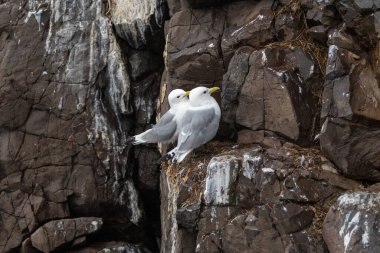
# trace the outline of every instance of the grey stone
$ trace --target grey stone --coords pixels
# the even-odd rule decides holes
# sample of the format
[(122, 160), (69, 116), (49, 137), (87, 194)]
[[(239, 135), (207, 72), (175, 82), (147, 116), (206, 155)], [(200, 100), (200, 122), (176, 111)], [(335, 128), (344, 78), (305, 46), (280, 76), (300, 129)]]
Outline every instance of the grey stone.
[(323, 227), (323, 237), (327, 245), (330, 252), (362, 252), (374, 253), (380, 250), (379, 235), (378, 227), (380, 222), (379, 217), (379, 211), (380, 199), (378, 193), (358, 192), (352, 192), (341, 195), (336, 202), (330, 209), (325, 219)]
[(51, 252), (60, 247), (73, 242), (77, 239), (85, 235), (91, 234), (98, 231), (102, 228), (103, 222), (101, 218), (87, 217), (81, 217), (81, 218), (50, 221), (39, 228), (31, 235), (32, 246), (45, 253)]

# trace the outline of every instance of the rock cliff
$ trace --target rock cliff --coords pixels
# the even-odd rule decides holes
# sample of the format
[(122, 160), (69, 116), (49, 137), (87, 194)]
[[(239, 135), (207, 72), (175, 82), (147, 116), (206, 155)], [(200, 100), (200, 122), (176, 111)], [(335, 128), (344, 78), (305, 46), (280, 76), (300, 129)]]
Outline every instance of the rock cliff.
[[(359, 252), (374, 253), (380, 251), (380, 202), (379, 198), (380, 162), (380, 2), (376, 0), (254, 0), (247, 1), (225, 0), (80, 0), (65, 1), (49, 0), (0, 0), (0, 252), (75, 252), (79, 253), (106, 252), (332, 252)], [(149, 128), (168, 107), (166, 96), (174, 88), (190, 89), (196, 85), (220, 86), (223, 92), (217, 97), (222, 110), (221, 124), (216, 140), (197, 150), (181, 165), (174, 168), (168, 163), (159, 165), (157, 161), (167, 147), (152, 145), (132, 147), (125, 142), (129, 136)]]

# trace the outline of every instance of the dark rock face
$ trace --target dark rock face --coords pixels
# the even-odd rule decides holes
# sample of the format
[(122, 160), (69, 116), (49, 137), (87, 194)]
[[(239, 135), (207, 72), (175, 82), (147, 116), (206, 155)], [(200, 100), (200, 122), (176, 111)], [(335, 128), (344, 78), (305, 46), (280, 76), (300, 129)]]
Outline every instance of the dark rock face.
[(314, 87), (317, 67), (305, 52), (300, 48), (289, 49), (271, 48), (255, 51), (249, 48), (240, 48), (231, 60), (228, 70), (224, 77), (223, 84), (222, 104), (223, 120), (229, 123), (235, 123), (253, 130), (266, 129), (283, 135), (295, 141), (311, 141), (316, 128), (315, 121), (318, 116), (318, 109), (317, 105), (318, 99), (314, 94), (320, 93), (319, 87)]
[(326, 71), (326, 76), (321, 115), (324, 121), (321, 132), (321, 147), (326, 156), (336, 164), (341, 172), (350, 177), (380, 181), (380, 163), (379, 156), (380, 148), (378, 144), (379, 123), (380, 117), (378, 107), (380, 100), (379, 80), (376, 76), (377, 74), (376, 63), (370, 61), (364, 51), (369, 49), (376, 51), (379, 35), (376, 29), (380, 22), (375, 18), (377, 14), (373, 14), (375, 4), (370, 1), (343, 1), (336, 4), (346, 24), (330, 31), (328, 40), (329, 48)]
[(94, 243), (90, 245), (83, 249), (74, 249), (67, 252), (69, 253), (148, 253), (152, 252), (142, 246), (129, 244), (130, 243), (111, 241), (113, 242), (99, 243)]
[[(158, 92), (160, 65), (144, 70), (129, 67), (129, 61), (134, 64), (144, 57), (143, 53), (125, 53), (129, 47), (139, 48), (151, 42), (150, 37), (163, 33), (162, 25), (165, 14), (165, 5), (160, 1), (148, 6), (142, 4), (134, 7), (152, 11), (142, 22), (137, 20), (138, 13), (134, 12), (127, 18), (126, 26), (138, 23), (138, 28), (144, 30), (143, 34), (130, 30), (125, 42), (120, 42), (112, 30), (112, 24), (106, 15), (108, 8), (100, 1), (1, 1), (0, 6), (0, 52), (2, 56), (0, 63), (0, 203), (0, 252), (16, 251), (32, 252), (37, 249), (46, 252), (73, 247), (83, 247), (88, 244), (85, 236), (93, 232), (103, 240), (116, 240), (134, 243), (145, 243), (146, 247), (156, 250), (155, 241), (149, 237), (153, 234), (144, 230), (147, 219), (144, 212), (136, 178), (138, 163), (134, 164), (127, 158), (134, 155), (126, 144), (127, 135), (135, 126), (131, 123), (136, 120), (142, 128), (154, 120), (155, 102)], [(151, 166), (152, 170), (156, 170), (156, 175), (153, 180), (141, 173), (140, 182), (145, 183), (152, 189), (157, 189), (158, 167)], [(90, 232), (92, 221), (86, 220), (90, 215), (103, 218), (103, 225)], [(151, 149), (147, 156), (157, 157), (157, 151)], [(156, 86), (156, 92), (138, 92)], [(152, 46), (144, 55), (150, 55), (150, 50), (158, 50), (159, 46)], [(159, 65), (162, 61), (153, 57), (152, 64)], [(152, 25), (152, 16), (156, 17), (156, 25)], [(63, 233), (66, 237), (57, 237)]]
[(289, 48), (287, 44), (275, 40), (291, 40), (300, 34), (301, 17), (289, 10), (276, 13), (273, 8), (272, 1), (244, 1), (235, 3), (227, 3), (222, 6), (197, 9), (186, 9), (176, 12), (171, 19), (168, 28), (166, 54), (166, 68), (163, 84), (167, 85), (168, 90), (175, 88), (187, 88), (197, 84), (202, 84), (207, 86), (223, 84), (222, 95), (223, 121), (238, 128), (244, 127), (253, 130), (270, 130), (302, 144), (309, 144), (314, 137), (317, 128), (320, 110), (318, 104), (319, 97), (322, 92), (321, 84), (322, 79), (320, 67), (314, 58), (310, 56), (310, 51), (296, 45)]
[(167, 2), (169, 7), (170, 13), (171, 16), (177, 12), (191, 8), (199, 8), (213, 6), (217, 6), (230, 2), (235, 2), (239, 0), (168, 0)]
[(322, 149), (325, 153), (341, 170), (345, 174), (351, 177), (369, 179), (378, 181), (380, 178), (380, 174), (379, 170), (380, 166), (379, 154), (380, 148), (378, 138), (380, 131), (380, 129), (373, 127), (369, 127), (358, 124), (352, 123), (346, 120), (332, 118), (328, 118), (325, 122), (322, 128), (321, 141), (322, 145)]
[[(286, 249), (292, 249), (292, 252), (324, 252), (323, 243), (320, 232), (324, 216), (329, 206), (330, 199), (335, 199), (340, 192), (351, 189), (360, 189), (362, 186), (356, 182), (345, 178), (337, 174), (336, 170), (328, 164), (318, 151), (303, 149), (278, 140), (266, 148), (259, 145), (255, 145), (248, 148), (232, 150), (212, 157), (207, 166), (203, 163), (204, 157), (196, 158), (176, 170), (170, 167), (161, 174), (162, 211), (167, 214), (163, 219), (163, 229), (162, 252), (181, 252), (182, 243), (187, 242), (193, 248), (187, 252), (217, 252), (221, 251), (230, 252), (286, 252)], [(223, 150), (232, 149), (224, 146)], [(265, 143), (271, 143), (268, 139)]]
[(380, 221), (379, 217), (380, 203), (379, 192), (373, 193), (359, 191), (359, 192), (346, 193), (339, 197), (335, 204), (330, 209), (324, 222), (323, 231), (323, 236), (328, 248), (331, 253), (340, 252), (378, 252), (380, 249), (380, 235), (378, 230)]
[(206, 85), (217, 84), (222, 81), (229, 60), (237, 48), (242, 45), (258, 46), (271, 40), (274, 35), (274, 31), (271, 22), (273, 15), (270, 9), (271, 1), (262, 1), (261, 3), (251, 2), (232, 3), (221, 7), (213, 7), (202, 9), (188, 9), (175, 13), (170, 21), (167, 38), (166, 63), (167, 72), (168, 76), (166, 80), (169, 85), (169, 89), (177, 87), (188, 87), (196, 83), (201, 83)]
[(153, 40), (162, 40), (162, 29), (167, 10), (166, 4), (164, 0), (135, 1), (125, 0), (116, 0), (118, 1), (110, 2), (109, 11), (111, 15), (111, 19), (116, 31), (117, 35), (127, 41), (130, 46), (136, 49), (152, 46), (157, 42)]
[(223, 25), (225, 21), (225, 16), (221, 9), (215, 8), (208, 10), (185, 10), (174, 15), (170, 21), (169, 30), (167, 37), (167, 69), (169, 76), (168, 83), (173, 83), (173, 86), (180, 82), (192, 84), (197, 81), (202, 81), (204, 83), (212, 83), (220, 79), (224, 72), (224, 66), (223, 61), (220, 56), (221, 52), (218, 46), (220, 43), (220, 38), (223, 32)]
[(46, 253), (50, 252), (65, 244), (71, 243), (75, 243), (75, 239), (81, 238), (85, 235), (93, 233), (100, 230), (103, 224), (102, 219), (92, 218), (84, 218), (73, 219), (57, 220), (49, 222), (38, 228), (31, 236), (31, 242), (34, 247), (39, 250)]
[(221, 47), (225, 61), (226, 67), (235, 50), (244, 45), (255, 47), (263, 46), (267, 43), (272, 41), (275, 35), (274, 22), (274, 14), (271, 9), (272, 1), (262, 1), (258, 2), (246, 2), (234, 3), (227, 6), (226, 23), (221, 43)]

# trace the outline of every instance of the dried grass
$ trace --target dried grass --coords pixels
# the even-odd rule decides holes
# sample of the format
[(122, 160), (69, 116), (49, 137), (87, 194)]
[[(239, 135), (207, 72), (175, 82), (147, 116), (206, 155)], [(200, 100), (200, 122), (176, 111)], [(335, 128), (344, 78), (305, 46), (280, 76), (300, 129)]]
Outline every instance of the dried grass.
[(299, 0), (290, 0), (287, 4), (283, 5), (276, 9), (274, 13), (276, 17), (277, 16), (278, 16), (285, 13), (290, 12), (294, 15), (297, 16), (302, 14), (301, 3), (301, 1)]
[(324, 77), (326, 69), (328, 53), (328, 48), (315, 41), (310, 38), (306, 32), (307, 28), (303, 28), (296, 38), (291, 40), (282, 41), (270, 43), (265, 47), (274, 48), (292, 48), (299, 47), (303, 49), (306, 53), (310, 55), (312, 59), (316, 62), (320, 71)]
[(314, 212), (315, 216), (311, 225), (310, 228), (311, 235), (315, 238), (320, 241), (323, 241), (323, 223), (330, 208), (336, 201), (339, 196), (339, 192), (329, 197), (328, 199), (324, 200), (323, 204), (321, 205), (309, 205), (309, 208)]
[(207, 166), (212, 157), (217, 155), (231, 150), (232, 144), (230, 143), (215, 141), (208, 143), (195, 151), (195, 153), (189, 155), (184, 162), (174, 168), (173, 164), (171, 162), (167, 162), (160, 167), (166, 171), (167, 176), (175, 187), (181, 187), (181, 185), (186, 185), (190, 179), (196, 178), (197, 180), (190, 184), (189, 193), (189, 197), (182, 203), (180, 203), (181, 207), (185, 207), (195, 203), (200, 203), (202, 195), (205, 185), (205, 181), (207, 173)]
[(315, 215), (313, 221), (313, 222), (310, 227), (310, 231), (311, 235), (319, 241), (322, 241), (323, 239), (323, 222), (326, 216), (329, 209), (328, 207), (322, 206), (309, 206), (309, 208), (313, 211)]
[(312, 169), (310, 168), (316, 169), (320, 169), (321, 159), (320, 160), (321, 153), (319, 149), (309, 148), (304, 148), (299, 147), (295, 148), (286, 148), (287, 151), (291, 153), (291, 156), (299, 158), (292, 160), (293, 164), (292, 164), (294, 168), (302, 170), (306, 169), (305, 168), (301, 163), (302, 156), (304, 159), (306, 163), (307, 161), (307, 168)]
[(291, 13), (295, 17), (300, 19), (302, 23), (300, 28), (300, 32), (295, 39), (283, 41), (279, 41), (268, 44), (266, 47), (273, 48), (290, 48), (299, 47), (303, 49), (306, 53), (310, 55), (317, 64), (320, 71), (323, 76), (325, 75), (328, 53), (327, 47), (313, 40), (306, 32), (309, 28), (306, 21), (306, 17), (304, 12), (301, 7), (301, 0), (290, 0), (288, 4), (283, 5), (276, 9), (274, 13), (275, 17), (287, 13)]

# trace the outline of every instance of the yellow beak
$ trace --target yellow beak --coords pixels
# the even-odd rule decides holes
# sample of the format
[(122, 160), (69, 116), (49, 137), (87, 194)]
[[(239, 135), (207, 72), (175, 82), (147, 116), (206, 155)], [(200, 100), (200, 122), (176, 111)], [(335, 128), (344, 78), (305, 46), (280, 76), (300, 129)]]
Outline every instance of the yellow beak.
[(209, 93), (211, 94), (221, 89), (218, 87), (213, 87), (209, 89)]
[(188, 97), (189, 97), (190, 91), (186, 91), (184, 95)]

